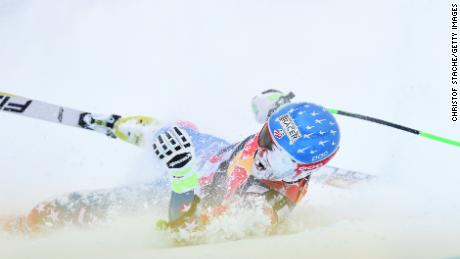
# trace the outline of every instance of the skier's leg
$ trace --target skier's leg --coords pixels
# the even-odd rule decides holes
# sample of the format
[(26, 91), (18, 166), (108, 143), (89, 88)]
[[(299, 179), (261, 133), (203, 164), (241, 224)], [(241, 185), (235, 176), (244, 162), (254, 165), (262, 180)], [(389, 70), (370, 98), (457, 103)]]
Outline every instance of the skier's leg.
[(101, 192), (92, 192), (85, 194), (75, 192), (70, 194), (61, 196), (57, 198), (39, 203), (25, 216), (20, 217), (9, 220), (4, 226), (4, 230), (9, 232), (26, 233), (31, 233), (40, 232), (46, 230), (56, 229), (68, 225), (79, 225), (90, 224), (94, 222), (105, 218), (107, 214), (107, 196)]
[(120, 187), (115, 189), (109, 190), (94, 191), (85, 193), (75, 192), (46, 201), (40, 203), (31, 210), (26, 216), (9, 219), (3, 225), (4, 230), (11, 233), (33, 233), (56, 229), (67, 226), (87, 226), (103, 222), (109, 217), (116, 214), (137, 211), (146, 207), (150, 207), (162, 202), (167, 203), (168, 191), (167, 183), (161, 179), (153, 183), (129, 187)]

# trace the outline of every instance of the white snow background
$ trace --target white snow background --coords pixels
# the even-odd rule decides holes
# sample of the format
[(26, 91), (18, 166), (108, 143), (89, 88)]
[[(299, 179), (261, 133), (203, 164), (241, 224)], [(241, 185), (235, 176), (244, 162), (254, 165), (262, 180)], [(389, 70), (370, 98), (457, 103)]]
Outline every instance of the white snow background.
[[(296, 92), (298, 101), (311, 101), (325, 106), (373, 116), (451, 138), (460, 139), (460, 126), (450, 121), (450, 2), (427, 0), (350, 1), (250, 0), (221, 1), (201, 0), (138, 1), (0, 0), (0, 90), (52, 103), (89, 111), (127, 115), (150, 115), (163, 120), (187, 119), (196, 123), (202, 131), (237, 141), (258, 130), (250, 108), (250, 98), (264, 89), (272, 88)], [(61, 231), (44, 237), (27, 239), (0, 237), (0, 258), (321, 258), (448, 258), (460, 255), (460, 190), (459, 149), (389, 128), (348, 118), (338, 117), (342, 132), (341, 149), (332, 165), (378, 175), (379, 181), (347, 191), (312, 185), (309, 195), (292, 216), (292, 234), (177, 248), (168, 243), (153, 228), (155, 218), (148, 215), (123, 219), (103, 228)], [(25, 213), (38, 202), (52, 196), (76, 190), (88, 190), (149, 181), (155, 177), (155, 168), (147, 152), (87, 131), (0, 113), (0, 214)]]

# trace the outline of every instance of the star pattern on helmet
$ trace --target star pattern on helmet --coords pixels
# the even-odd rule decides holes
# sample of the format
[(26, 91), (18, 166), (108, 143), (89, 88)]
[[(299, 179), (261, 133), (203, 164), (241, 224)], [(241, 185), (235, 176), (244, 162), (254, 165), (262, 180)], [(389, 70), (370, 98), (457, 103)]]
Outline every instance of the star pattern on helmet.
[(308, 134), (304, 134), (304, 138), (310, 139), (311, 137), (314, 133), (310, 133)]
[(325, 121), (327, 119), (315, 119), (315, 123), (318, 124), (322, 124), (324, 120)]
[(318, 144), (324, 147), (327, 142), (330, 142), (328, 141), (319, 141)]
[[(284, 110), (284, 114), (291, 114), (293, 121), (301, 121), (298, 125), (299, 127), (297, 132), (302, 134), (300, 138), (297, 137), (294, 142), (291, 138), (285, 140), (285, 144), (290, 146), (296, 149), (291, 149), (296, 158), (304, 161), (313, 162), (323, 158), (318, 154), (329, 154), (335, 151), (339, 144), (338, 142), (340, 134), (334, 118), (326, 108), (312, 104), (305, 103), (300, 106), (293, 106), (294, 108), (290, 107)], [(279, 127), (283, 125), (280, 119), (283, 116), (279, 116), (274, 120), (281, 124)], [(301, 141), (300, 145), (296, 146), (296, 141)], [(324, 153), (328, 150), (330, 153)], [(299, 128), (301, 124), (303, 128)]]
[(301, 148), (297, 150), (297, 153), (303, 153), (311, 147), (304, 147), (306, 148)]

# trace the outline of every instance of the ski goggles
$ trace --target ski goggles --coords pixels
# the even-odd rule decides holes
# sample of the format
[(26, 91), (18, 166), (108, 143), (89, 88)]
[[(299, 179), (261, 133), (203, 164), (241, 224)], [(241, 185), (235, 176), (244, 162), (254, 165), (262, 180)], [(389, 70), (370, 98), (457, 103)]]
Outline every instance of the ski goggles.
[(271, 136), (268, 125), (269, 124), (265, 123), (259, 134), (258, 141), (258, 146), (262, 148), (265, 148), (269, 150), (273, 150), (273, 146), (276, 145), (274, 141)]

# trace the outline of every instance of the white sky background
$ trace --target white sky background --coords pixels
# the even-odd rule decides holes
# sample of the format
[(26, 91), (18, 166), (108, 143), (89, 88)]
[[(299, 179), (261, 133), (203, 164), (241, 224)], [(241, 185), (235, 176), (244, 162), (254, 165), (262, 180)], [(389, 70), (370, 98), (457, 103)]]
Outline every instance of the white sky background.
[[(326, 106), (373, 116), (451, 138), (460, 139), (460, 126), (450, 121), (449, 53), (450, 35), (450, 3), (446, 1), (409, 0), (371, 1), (358, 0), (298, 1), (210, 1), (15, 1), (1, 0), (0, 5), (0, 90), (65, 106), (102, 113), (116, 113), (124, 115), (150, 115), (163, 120), (186, 119), (195, 122), (201, 130), (236, 142), (259, 129), (250, 110), (250, 98), (264, 89), (273, 88), (296, 92), (298, 101), (312, 101)], [(459, 242), (460, 192), (457, 187), (460, 180), (458, 160), (459, 149), (420, 138), (406, 133), (356, 120), (338, 117), (342, 131), (342, 148), (331, 164), (377, 175), (382, 179), (378, 186), (339, 194), (312, 187), (310, 200), (296, 217), (306, 222), (329, 212), (337, 216), (333, 224), (307, 229), (296, 235), (237, 242), (243, 251), (256, 250), (235, 255), (249, 255), (258, 251), (275, 257), (277, 245), (284, 243), (295, 251), (310, 244), (310, 252), (318, 255), (334, 247), (344, 254), (370, 255), (413, 256), (441, 257), (460, 255), (460, 249), (452, 245)], [(108, 187), (148, 180), (154, 173), (147, 154), (128, 145), (85, 131), (0, 113), (1, 156), (0, 187), (0, 212), (7, 213), (25, 211), (42, 199), (74, 190)], [(197, 255), (212, 255), (221, 250), (235, 253), (231, 243), (189, 249)], [(162, 251), (141, 250), (139, 254), (153, 255)], [(327, 255), (335, 256), (330, 250)]]

